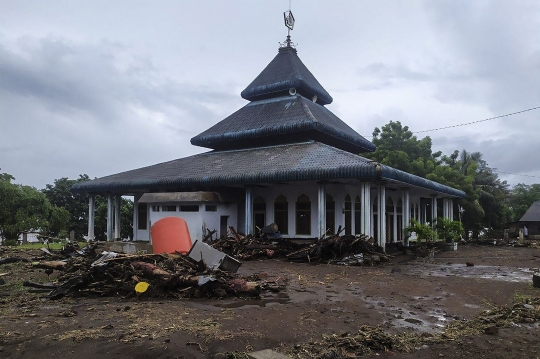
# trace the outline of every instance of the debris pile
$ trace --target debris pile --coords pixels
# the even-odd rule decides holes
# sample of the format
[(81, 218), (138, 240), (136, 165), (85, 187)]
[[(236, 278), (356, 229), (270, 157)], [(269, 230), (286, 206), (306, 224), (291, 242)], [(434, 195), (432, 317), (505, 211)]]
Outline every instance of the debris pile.
[(262, 290), (280, 290), (284, 288), (284, 279), (254, 278), (245, 279), (233, 273), (220, 270), (209, 270), (202, 260), (198, 262), (189, 257), (175, 254), (140, 254), (130, 255), (104, 251), (97, 255), (97, 244), (93, 243), (83, 248), (71, 244), (60, 251), (42, 250), (47, 259), (31, 262), (30, 266), (43, 269), (47, 272), (57, 271), (61, 273), (57, 279), (58, 283), (48, 284), (25, 282), (24, 286), (33, 288), (32, 292), (47, 292), (51, 300), (67, 296), (119, 296), (128, 298), (143, 295), (147, 297), (170, 297), (174, 298), (195, 297), (203, 297), (218, 298), (236, 296), (258, 297)]
[(389, 261), (393, 257), (385, 253), (383, 248), (375, 244), (374, 239), (364, 235), (340, 235), (341, 227), (335, 235), (326, 237), (313, 243), (296, 243), (290, 240), (284, 239), (273, 240), (262, 238), (255, 238), (251, 235), (245, 236), (239, 234), (230, 226), (233, 237), (221, 238), (209, 243), (213, 247), (241, 260), (249, 260), (273, 258), (282, 258), (294, 262), (321, 262), (345, 265), (371, 265)]
[(377, 264), (381, 262), (388, 262), (392, 256), (385, 253), (382, 247), (375, 244), (373, 239), (363, 235), (342, 235), (337, 234), (323, 239), (292, 253), (287, 254), (286, 258), (291, 261), (302, 262), (327, 262), (335, 264), (350, 265)]

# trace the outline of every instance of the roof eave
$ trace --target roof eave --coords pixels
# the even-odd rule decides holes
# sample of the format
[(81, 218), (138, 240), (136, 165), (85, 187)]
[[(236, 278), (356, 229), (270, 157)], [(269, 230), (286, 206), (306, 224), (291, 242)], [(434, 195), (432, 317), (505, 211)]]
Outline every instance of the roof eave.
[(381, 180), (389, 180), (427, 189), (432, 190), (437, 193), (441, 193), (449, 196), (461, 198), (466, 198), (466, 193), (460, 190), (435, 182), (409, 173), (384, 165), (380, 165), (381, 167)]
[(127, 191), (133, 191), (139, 189), (145, 189), (149, 191), (156, 190), (166, 190), (173, 189), (180, 192), (182, 189), (201, 188), (209, 188), (223, 186), (228, 186), (282, 182), (314, 181), (323, 180), (328, 180), (338, 178), (352, 178), (360, 180), (377, 180), (377, 171), (375, 166), (370, 164), (363, 166), (343, 166), (333, 169), (320, 169), (298, 170), (275, 171), (263, 173), (248, 173), (236, 176), (205, 176), (197, 178), (189, 178), (179, 177), (157, 180), (125, 181), (109, 181), (106, 183), (99, 183), (99, 179), (78, 183), (72, 187), (72, 191), (78, 193), (99, 193), (110, 192), (121, 193)]

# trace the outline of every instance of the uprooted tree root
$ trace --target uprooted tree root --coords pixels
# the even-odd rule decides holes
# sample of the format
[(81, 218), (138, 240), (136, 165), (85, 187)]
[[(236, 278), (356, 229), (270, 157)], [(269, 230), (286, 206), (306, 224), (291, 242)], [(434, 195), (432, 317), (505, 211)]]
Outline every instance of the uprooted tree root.
[(295, 346), (288, 354), (297, 359), (332, 359), (353, 358), (378, 352), (385, 352), (396, 351), (409, 353), (419, 349), (422, 345), (426, 345), (451, 341), (457, 341), (462, 338), (488, 332), (490, 328), (497, 328), (506, 327), (519, 323), (533, 324), (540, 321), (540, 298), (527, 299), (527, 303), (517, 303), (510, 307), (498, 307), (483, 312), (473, 319), (457, 321), (448, 325), (443, 332), (435, 334), (421, 333), (410, 333), (388, 334), (381, 327), (361, 326), (356, 333), (348, 333), (328, 335), (323, 335), (322, 340)]

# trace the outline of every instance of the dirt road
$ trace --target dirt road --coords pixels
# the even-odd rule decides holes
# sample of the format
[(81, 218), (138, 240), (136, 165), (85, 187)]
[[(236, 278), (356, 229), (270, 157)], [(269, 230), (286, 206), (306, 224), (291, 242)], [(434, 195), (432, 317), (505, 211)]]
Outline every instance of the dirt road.
[[(265, 273), (271, 276), (282, 276), (288, 279), (287, 290), (264, 295), (261, 299), (204, 300), (200, 299), (172, 300), (104, 298), (61, 299), (57, 301), (41, 298), (39, 294), (30, 294), (19, 284), (26, 279), (45, 282), (49, 279), (42, 271), (28, 269), (23, 262), (1, 266), (0, 273), (9, 272), (0, 288), (0, 357), (13, 358), (200, 358), (242, 358), (242, 352), (270, 348), (299, 357), (304, 344), (319, 342), (323, 335), (354, 333), (363, 325), (380, 326), (390, 334), (405, 332), (433, 334), (442, 331), (446, 325), (458, 320), (472, 318), (482, 311), (513, 303), (528, 297), (540, 297), (540, 289), (532, 288), (532, 271), (540, 266), (540, 249), (481, 246), (470, 244), (459, 248), (457, 252), (439, 252), (433, 260), (399, 255), (389, 264), (371, 267), (347, 267), (331, 265), (294, 264), (275, 260), (244, 262), (239, 273), (243, 275)], [(537, 322), (500, 328), (497, 335), (480, 334), (442, 343), (421, 346), (411, 353), (379, 352), (377, 358), (509, 358), (540, 358), (540, 330)], [(467, 266), (465, 262), (472, 262), (475, 266)]]

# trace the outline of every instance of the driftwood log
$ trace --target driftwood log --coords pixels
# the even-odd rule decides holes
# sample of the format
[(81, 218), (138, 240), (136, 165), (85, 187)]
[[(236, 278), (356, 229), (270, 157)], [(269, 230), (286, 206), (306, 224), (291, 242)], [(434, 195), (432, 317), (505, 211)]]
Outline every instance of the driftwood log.
[(131, 262), (131, 265), (134, 269), (142, 271), (144, 275), (146, 275), (154, 277), (167, 278), (171, 276), (171, 273), (168, 272), (162, 269), (151, 263), (134, 261), (135, 262)]

